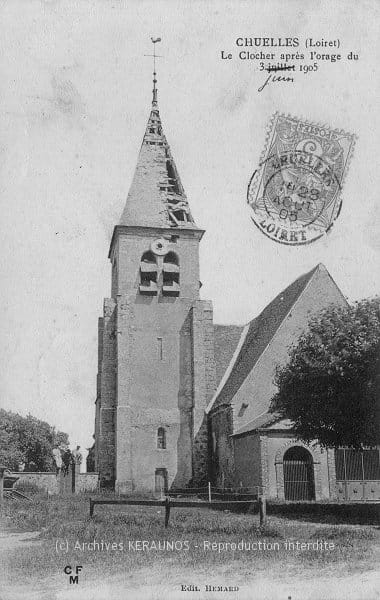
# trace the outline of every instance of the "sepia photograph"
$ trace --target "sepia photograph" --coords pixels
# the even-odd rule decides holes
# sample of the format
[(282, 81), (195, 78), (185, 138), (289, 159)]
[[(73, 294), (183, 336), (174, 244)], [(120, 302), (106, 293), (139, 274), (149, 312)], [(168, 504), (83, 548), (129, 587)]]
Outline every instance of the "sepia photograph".
[(376, 0), (305, 0), (1, 0), (0, 5), (0, 160), (2, 254), (0, 260), (2, 330), (0, 416), (0, 600), (371, 600), (380, 599), (380, 227), (378, 150), (380, 138), (378, 40), (380, 5)]

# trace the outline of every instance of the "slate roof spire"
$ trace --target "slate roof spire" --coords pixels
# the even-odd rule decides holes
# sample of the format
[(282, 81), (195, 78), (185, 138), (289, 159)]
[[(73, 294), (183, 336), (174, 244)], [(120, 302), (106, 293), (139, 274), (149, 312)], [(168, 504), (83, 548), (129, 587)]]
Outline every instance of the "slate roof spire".
[[(164, 134), (157, 99), (157, 85), (155, 61), (157, 56), (154, 51), (153, 91), (152, 106), (139, 154), (133, 179), (119, 224), (125, 226), (139, 226), (152, 227), (198, 229), (191, 214), (189, 205), (168, 143)], [(151, 40), (154, 44), (161, 39)]]

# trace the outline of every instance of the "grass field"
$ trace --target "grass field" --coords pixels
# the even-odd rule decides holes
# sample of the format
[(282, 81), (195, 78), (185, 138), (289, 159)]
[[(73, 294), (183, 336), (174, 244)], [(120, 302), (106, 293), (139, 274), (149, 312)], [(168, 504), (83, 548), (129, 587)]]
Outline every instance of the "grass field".
[(139, 572), (149, 573), (158, 586), (169, 578), (180, 582), (183, 573), (193, 573), (204, 579), (210, 574), (223, 573), (223, 580), (232, 585), (256, 576), (280, 578), (292, 574), (296, 576), (332, 574), (337, 578), (374, 569), (379, 562), (380, 532), (378, 526), (315, 522), (298, 515), (296, 520), (289, 517), (269, 516), (266, 525), (260, 529), (258, 515), (230, 513), (206, 509), (172, 509), (169, 527), (164, 529), (164, 509), (134, 506), (96, 506), (94, 518), (89, 518), (89, 497), (50, 498), (34, 495), (31, 503), (19, 501), (7, 501), (1, 510), (2, 522), (8, 532), (38, 531), (41, 542), (33, 542), (11, 550), (2, 559), (8, 566), (5, 572), (5, 582), (38, 582), (51, 580), (62, 581), (64, 566), (69, 565), (82, 565), (81, 577), (93, 582), (98, 578), (127, 576), (133, 578)]

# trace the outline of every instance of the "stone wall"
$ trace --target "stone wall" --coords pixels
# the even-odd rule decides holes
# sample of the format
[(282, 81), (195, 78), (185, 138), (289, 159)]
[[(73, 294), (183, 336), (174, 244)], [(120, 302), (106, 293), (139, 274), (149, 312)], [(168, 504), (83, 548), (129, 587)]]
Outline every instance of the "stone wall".
[(212, 303), (208, 301), (197, 301), (191, 312), (192, 316), (192, 339), (193, 403), (193, 440), (192, 463), (192, 484), (196, 486), (201, 485), (208, 481), (208, 428), (205, 410), (212, 397), (215, 387), (214, 335), (213, 322), (213, 312)]
[(261, 446), (260, 435), (256, 432), (252, 432), (252, 434), (238, 437), (234, 439), (236, 477), (238, 481), (238, 485), (242, 485), (243, 487), (254, 488), (259, 487), (260, 491), (263, 484), (263, 474), (262, 465)]
[(192, 359), (193, 346), (192, 339), (192, 313), (190, 310), (179, 332), (179, 378), (178, 407), (180, 418), (180, 429), (178, 443), (178, 465), (176, 475), (172, 483), (173, 487), (185, 487), (191, 479), (192, 475), (192, 448), (193, 426), (193, 371), (194, 367)]
[[(63, 493), (67, 494), (71, 493), (71, 473), (66, 476), (61, 475), (57, 476), (55, 472), (14, 472), (13, 476), (19, 477), (18, 481), (13, 485), (15, 490), (23, 484), (31, 484), (35, 485), (43, 491), (53, 494)], [(76, 493), (88, 491), (97, 491), (98, 486), (99, 474), (94, 472), (95, 473), (77, 473), (75, 486), (76, 488)]]
[(101, 337), (99, 344), (102, 350), (101, 376), (100, 389), (100, 398), (97, 399), (97, 407), (99, 418), (97, 453), (96, 467), (101, 474), (102, 484), (106, 486), (113, 486), (115, 478), (115, 410), (116, 378), (115, 369), (116, 365), (115, 358), (115, 302), (111, 299), (104, 299), (104, 314), (102, 326), (99, 330)]
[(11, 474), (20, 478), (14, 485), (14, 489), (16, 489), (21, 485), (25, 483), (35, 485), (42, 490), (49, 492), (52, 494), (58, 494), (60, 487), (60, 481), (55, 472), (16, 472)]
[[(137, 491), (153, 491), (156, 471), (166, 469), (169, 487), (185, 487), (193, 478), (202, 479), (207, 478), (207, 423), (204, 418), (205, 410), (215, 389), (214, 339), (212, 303), (199, 299), (199, 264), (198, 247), (203, 231), (193, 230), (182, 230), (173, 235), (173, 230), (149, 227), (122, 227), (117, 229), (111, 244), (110, 256), (113, 266), (112, 299), (105, 299), (104, 314), (99, 330), (101, 360), (99, 364), (100, 382), (97, 404), (96, 439), (96, 468), (101, 472), (101, 485), (114, 485), (119, 492)], [(158, 274), (158, 294), (144, 295), (139, 292), (141, 258), (157, 237), (166, 237), (169, 249), (179, 258), (179, 297), (162, 294), (162, 274)], [(164, 428), (166, 435), (166, 448), (158, 448), (157, 435), (159, 428)], [(164, 259), (158, 255), (158, 265)]]
[(209, 442), (208, 420), (207, 415), (203, 412), (203, 420), (194, 438), (193, 445), (193, 470), (191, 482), (192, 486), (197, 487), (204, 486), (209, 480), (210, 463)]
[[(121, 492), (132, 490), (153, 491), (155, 483), (155, 471), (166, 468), (169, 488), (173, 484), (181, 487), (187, 483), (192, 476), (191, 451), (193, 402), (192, 397), (192, 348), (190, 308), (192, 303), (189, 299), (162, 297), (159, 302), (154, 298), (142, 296), (134, 298), (123, 295), (118, 297), (117, 308), (117, 374), (116, 463), (117, 489)], [(164, 428), (167, 434), (166, 449), (158, 448), (157, 438), (158, 428)]]
[(284, 482), (283, 459), (285, 452), (290, 448), (294, 446), (301, 446), (308, 450), (312, 456), (315, 492), (315, 500), (325, 500), (330, 498), (330, 488), (328, 462), (328, 455), (326, 451), (316, 444), (307, 445), (300, 441), (294, 439), (291, 435), (278, 432), (268, 432), (267, 439), (267, 471), (268, 475), (267, 479), (266, 492), (268, 498), (283, 500), (285, 498), (284, 491)]
[(98, 489), (99, 473), (94, 472), (90, 473), (80, 473), (77, 480), (76, 487), (78, 492), (96, 492)]
[(210, 451), (211, 455), (210, 474), (211, 482), (218, 487), (232, 487), (236, 485), (236, 481), (233, 440), (231, 436), (232, 432), (232, 414), (231, 407), (221, 407), (210, 415), (211, 438), (210, 443), (211, 447)]
[(98, 320), (98, 367), (96, 383), (95, 417), (94, 440), (94, 448), (95, 470), (99, 470), (100, 437), (100, 425), (101, 391), (102, 371), (103, 351), (104, 320), (104, 319), (101, 316)]
[(303, 446), (312, 454), (315, 490), (316, 500), (335, 499), (335, 471), (333, 467), (333, 451), (325, 451), (318, 445), (308, 446), (294, 439), (291, 433), (269, 431), (265, 433), (254, 431), (244, 436), (235, 437), (235, 449), (236, 477), (246, 486), (252, 486), (259, 485), (267, 497), (273, 499), (284, 500), (284, 484), (283, 457), (287, 449), (293, 446)]
[(338, 499), (338, 492), (336, 478), (335, 449), (326, 449), (327, 457), (327, 467), (328, 473), (329, 489), (329, 493), (330, 499)]
[[(113, 424), (116, 437), (115, 465), (116, 487), (118, 491), (153, 491), (155, 484), (155, 473), (160, 469), (166, 469), (169, 486), (183, 487), (191, 481), (195, 463), (198, 471), (207, 471), (207, 452), (202, 453), (202, 459), (193, 453), (193, 440), (201, 427), (205, 408), (214, 389), (212, 310), (211, 303), (199, 300), (199, 279), (198, 248), (200, 232), (182, 230), (179, 236), (172, 236), (173, 232), (141, 228), (137, 230), (127, 229), (118, 235), (117, 242), (113, 247), (112, 255), (117, 261), (115, 344), (113, 371), (115, 378), (115, 415)], [(162, 295), (145, 295), (139, 293), (139, 273), (141, 257), (150, 247), (151, 242), (164, 234), (168, 237), (169, 249), (178, 256), (180, 273), (180, 297)], [(159, 427), (166, 431), (166, 448), (158, 448), (157, 436)], [(102, 380), (105, 377), (103, 357)], [(101, 405), (104, 411), (103, 387)], [(103, 355), (107, 351), (104, 338)], [(159, 275), (158, 288), (163, 283)], [(101, 467), (102, 483), (105, 479)]]

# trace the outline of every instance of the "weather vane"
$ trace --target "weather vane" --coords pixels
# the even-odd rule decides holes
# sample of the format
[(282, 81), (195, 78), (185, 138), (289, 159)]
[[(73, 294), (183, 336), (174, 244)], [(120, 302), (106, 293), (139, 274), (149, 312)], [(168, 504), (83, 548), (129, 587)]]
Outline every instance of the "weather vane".
[(156, 58), (162, 57), (156, 54), (156, 43), (161, 42), (161, 38), (155, 38), (151, 37), (151, 40), (153, 44), (153, 47), (154, 51), (152, 55), (143, 55), (145, 56), (149, 56), (153, 57), (153, 95), (152, 106), (155, 107), (157, 106), (157, 89), (156, 85), (157, 81), (156, 76)]

